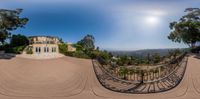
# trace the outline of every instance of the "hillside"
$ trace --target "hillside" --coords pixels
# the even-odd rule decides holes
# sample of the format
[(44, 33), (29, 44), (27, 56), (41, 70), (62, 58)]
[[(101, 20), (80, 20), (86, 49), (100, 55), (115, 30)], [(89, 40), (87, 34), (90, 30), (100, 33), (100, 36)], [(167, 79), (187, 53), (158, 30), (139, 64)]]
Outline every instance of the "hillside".
[[(141, 50), (129, 51), (108, 51), (111, 52), (114, 56), (118, 56), (125, 55), (130, 56), (143, 57), (147, 56), (149, 54), (153, 54), (158, 53), (162, 56), (166, 55), (169, 51), (175, 50), (177, 49), (145, 49)], [(179, 50), (184, 50), (184, 48), (183, 48)]]

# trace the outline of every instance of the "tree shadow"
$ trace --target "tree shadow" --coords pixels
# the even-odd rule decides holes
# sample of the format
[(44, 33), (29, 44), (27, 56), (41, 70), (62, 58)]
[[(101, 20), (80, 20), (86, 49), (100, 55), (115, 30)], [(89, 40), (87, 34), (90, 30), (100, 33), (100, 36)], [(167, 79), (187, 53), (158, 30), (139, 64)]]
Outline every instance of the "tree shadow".
[(200, 59), (200, 54), (196, 54), (194, 57), (194, 58), (199, 59)]
[(0, 59), (11, 59), (17, 56), (15, 55), (17, 54), (4, 53), (1, 54), (0, 52)]

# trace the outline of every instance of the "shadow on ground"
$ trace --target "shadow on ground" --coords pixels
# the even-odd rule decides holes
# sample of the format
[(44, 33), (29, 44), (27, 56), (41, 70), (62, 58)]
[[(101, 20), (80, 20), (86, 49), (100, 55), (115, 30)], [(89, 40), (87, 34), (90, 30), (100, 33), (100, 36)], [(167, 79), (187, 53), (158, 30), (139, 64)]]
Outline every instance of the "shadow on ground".
[(194, 58), (199, 59), (200, 59), (200, 54), (196, 54), (195, 53)]
[(17, 56), (14, 54), (2, 53), (4, 54), (0, 54), (0, 59), (11, 59)]

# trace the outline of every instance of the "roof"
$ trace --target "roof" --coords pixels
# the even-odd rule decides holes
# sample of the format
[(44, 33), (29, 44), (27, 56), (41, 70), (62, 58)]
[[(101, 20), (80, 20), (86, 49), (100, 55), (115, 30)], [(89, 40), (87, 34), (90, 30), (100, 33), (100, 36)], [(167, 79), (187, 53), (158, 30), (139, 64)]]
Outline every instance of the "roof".
[(39, 35), (41, 36), (29, 36), (29, 38), (39, 37), (43, 37), (54, 38), (60, 38), (56, 36), (45, 36)]

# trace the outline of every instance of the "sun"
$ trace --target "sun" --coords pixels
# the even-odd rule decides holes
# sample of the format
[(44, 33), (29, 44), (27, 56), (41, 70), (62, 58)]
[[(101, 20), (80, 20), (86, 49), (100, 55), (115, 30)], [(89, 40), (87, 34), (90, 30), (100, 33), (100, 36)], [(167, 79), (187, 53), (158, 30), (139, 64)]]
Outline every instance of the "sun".
[(158, 25), (159, 21), (159, 17), (155, 16), (147, 16), (145, 19), (145, 23), (151, 26), (155, 26)]

